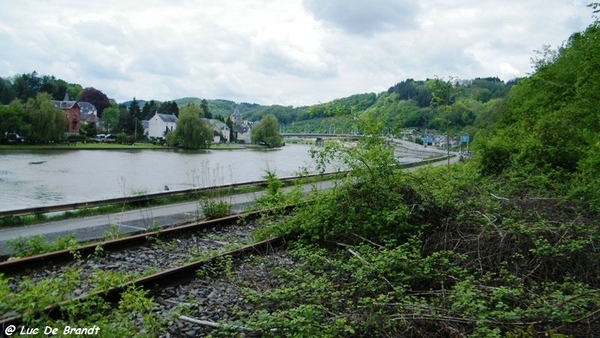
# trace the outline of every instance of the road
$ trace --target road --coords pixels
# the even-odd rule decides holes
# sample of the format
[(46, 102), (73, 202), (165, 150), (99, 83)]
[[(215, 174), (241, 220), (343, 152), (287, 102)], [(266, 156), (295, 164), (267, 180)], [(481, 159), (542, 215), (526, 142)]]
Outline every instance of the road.
[[(73, 234), (78, 241), (91, 241), (103, 239), (109, 234), (130, 234), (141, 233), (157, 227), (167, 227), (200, 219), (201, 213), (198, 201), (188, 202), (145, 208), (102, 215), (56, 221), (19, 227), (0, 229), (0, 255), (11, 254), (7, 241), (16, 239), (42, 235), (49, 241), (55, 240), (56, 238)], [(265, 192), (255, 192), (214, 198), (218, 200), (223, 200), (233, 205), (233, 212), (240, 212)], [(315, 187), (321, 190), (331, 188), (336, 181), (326, 181), (313, 184), (302, 185), (303, 192), (309, 192)], [(429, 164), (433, 166), (447, 164), (446, 160)], [(450, 163), (458, 162), (458, 156), (454, 156)], [(413, 171), (422, 167), (407, 168), (406, 171)], [(289, 192), (290, 187), (284, 189)]]

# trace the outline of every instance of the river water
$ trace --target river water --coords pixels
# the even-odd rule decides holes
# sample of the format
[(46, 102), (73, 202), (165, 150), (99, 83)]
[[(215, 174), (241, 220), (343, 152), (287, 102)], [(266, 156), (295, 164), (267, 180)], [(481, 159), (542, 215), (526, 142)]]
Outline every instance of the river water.
[(305, 167), (309, 173), (316, 173), (315, 164), (309, 154), (310, 146), (291, 144), (280, 149), (270, 150), (212, 150), (204, 153), (176, 150), (55, 150), (31, 151), (0, 151), (0, 211), (69, 203), (82, 202), (110, 198), (129, 196), (136, 194), (164, 191), (166, 186), (171, 190), (176, 190), (197, 187), (202, 187), (261, 180), (267, 169), (275, 172), (279, 178), (293, 176)]

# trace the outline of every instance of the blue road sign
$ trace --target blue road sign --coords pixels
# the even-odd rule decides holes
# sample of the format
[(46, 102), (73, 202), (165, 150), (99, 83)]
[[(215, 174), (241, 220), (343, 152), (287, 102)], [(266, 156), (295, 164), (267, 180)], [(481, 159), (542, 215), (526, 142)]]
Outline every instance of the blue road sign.
[(469, 135), (462, 135), (461, 138), (461, 142), (464, 143), (469, 143), (470, 140)]

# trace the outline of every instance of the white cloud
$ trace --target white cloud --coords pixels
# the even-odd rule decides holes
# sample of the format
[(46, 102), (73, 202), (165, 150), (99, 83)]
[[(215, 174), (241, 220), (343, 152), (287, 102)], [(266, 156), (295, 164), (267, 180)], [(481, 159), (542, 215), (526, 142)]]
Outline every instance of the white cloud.
[(2, 48), (0, 76), (5, 77), (34, 71), (99, 89), (121, 102), (133, 98), (167, 100), (188, 96), (225, 99), (266, 104), (303, 105), (326, 101), (357, 93), (382, 91), (407, 78), (419, 79), (454, 76), (463, 79), (497, 76), (505, 80), (531, 72), (530, 57), (546, 43), (557, 47), (573, 33), (585, 29), (592, 21), (591, 12), (584, 1), (542, 0), (500, 2), (488, 0), (453, 2), (438, 0), (423, 0), (405, 3), (393, 0), (361, 1), (272, 0), (174, 1), (120, 1), (84, 2), (72, 0), (24, 1), (17, 2), (3, 1), (0, 5), (0, 44)]
[(409, 28), (413, 27), (415, 22), (415, 16), (418, 11), (418, 3), (411, 1), (381, 0), (365, 1), (357, 1), (335, 0), (324, 1), (318, 0), (304, 0), (305, 6), (313, 13), (315, 17), (323, 21), (341, 29), (346, 33), (370, 36), (378, 32)]

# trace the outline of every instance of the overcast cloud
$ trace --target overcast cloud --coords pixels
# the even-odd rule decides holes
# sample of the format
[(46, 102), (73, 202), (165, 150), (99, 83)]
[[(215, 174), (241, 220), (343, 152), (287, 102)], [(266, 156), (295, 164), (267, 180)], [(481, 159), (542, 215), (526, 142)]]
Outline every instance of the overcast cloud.
[(89, 1), (47, 0), (43, 1), (24, 0), (0, 2), (0, 78), (35, 71), (87, 87), (94, 87), (120, 102), (133, 98), (167, 100), (189, 96), (265, 104), (309, 105), (359, 93), (384, 91), (391, 86), (408, 78), (419, 80), (435, 77), (469, 79), (480, 77), (497, 76), (505, 81), (531, 73), (530, 60), (543, 45), (560, 46), (572, 33), (583, 30), (593, 21), (588, 2), (579, 0), (475, 1), (422, 0), (416, 1), (382, 0), (235, 0), (207, 1), (197, 0), (133, 1), (121, 0)]

